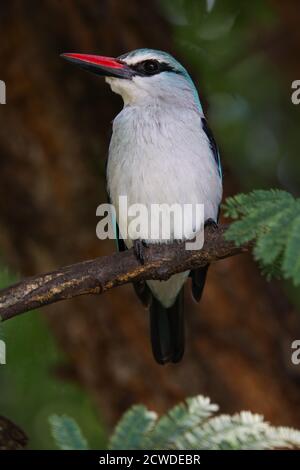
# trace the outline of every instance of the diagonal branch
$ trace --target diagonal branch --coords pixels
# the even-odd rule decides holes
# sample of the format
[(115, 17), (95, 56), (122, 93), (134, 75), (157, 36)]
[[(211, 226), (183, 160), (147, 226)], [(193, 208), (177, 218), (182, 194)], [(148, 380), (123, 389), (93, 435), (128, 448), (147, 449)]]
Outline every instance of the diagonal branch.
[(99, 294), (115, 287), (134, 281), (153, 279), (166, 280), (173, 274), (200, 267), (212, 262), (244, 252), (249, 251), (250, 245), (238, 247), (232, 242), (226, 241), (223, 236), (227, 226), (222, 225), (217, 228), (209, 227), (205, 228), (205, 242), (202, 250), (185, 250), (185, 243), (178, 243), (159, 245), (152, 245), (146, 248), (146, 259), (143, 265), (137, 260), (132, 249), (122, 252), (67, 266), (52, 272), (28, 278), (14, 285), (0, 291), (0, 316), (3, 321), (27, 311), (62, 300), (86, 294)]
[(8, 419), (0, 415), (0, 451), (5, 450), (20, 450), (25, 448), (28, 442), (28, 438), (22, 429), (18, 427), (18, 426)]

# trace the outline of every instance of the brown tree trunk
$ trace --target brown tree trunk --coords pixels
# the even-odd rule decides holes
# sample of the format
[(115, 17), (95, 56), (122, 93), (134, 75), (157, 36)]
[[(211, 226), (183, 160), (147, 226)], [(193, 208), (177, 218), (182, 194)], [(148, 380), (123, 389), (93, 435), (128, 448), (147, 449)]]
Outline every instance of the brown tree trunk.
[[(96, 208), (105, 198), (104, 165), (110, 134), (110, 122), (119, 110), (122, 102), (109, 91), (102, 80), (88, 75), (64, 63), (59, 57), (60, 52), (73, 51), (117, 55), (140, 46), (171, 50), (169, 26), (162, 20), (155, 3), (138, 0), (62, 1), (51, 0), (26, 2), (14, 0), (1, 5), (0, 14), (1, 37), (5, 39), (0, 48), (1, 78), (7, 85), (7, 105), (1, 107), (0, 121), (0, 247), (8, 264), (24, 275), (30, 275), (114, 251), (113, 243), (96, 240)], [(290, 341), (300, 336), (299, 319), (276, 284), (266, 284), (248, 255), (219, 262), (211, 267), (203, 300), (198, 306), (186, 294), (187, 349), (182, 364), (159, 367), (152, 358), (148, 336), (148, 317), (129, 286), (119, 288), (99, 297), (85, 297), (55, 305), (44, 310), (57, 340), (68, 356), (76, 377), (98, 405), (108, 423), (113, 424), (128, 406), (139, 401), (157, 410), (164, 410), (179, 399), (200, 393), (209, 395), (221, 405), (222, 411), (231, 412), (247, 409), (264, 414), (272, 423), (300, 426), (300, 393), (299, 369), (290, 363)]]

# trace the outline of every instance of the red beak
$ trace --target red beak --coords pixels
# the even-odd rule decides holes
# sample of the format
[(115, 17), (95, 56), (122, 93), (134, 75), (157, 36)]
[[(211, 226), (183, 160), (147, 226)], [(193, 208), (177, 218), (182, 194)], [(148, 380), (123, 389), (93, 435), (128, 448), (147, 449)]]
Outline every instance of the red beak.
[(86, 70), (91, 72), (102, 76), (124, 78), (130, 79), (133, 75), (133, 72), (129, 66), (123, 62), (118, 59), (102, 56), (86, 54), (70, 53), (63, 53), (61, 57), (77, 65)]

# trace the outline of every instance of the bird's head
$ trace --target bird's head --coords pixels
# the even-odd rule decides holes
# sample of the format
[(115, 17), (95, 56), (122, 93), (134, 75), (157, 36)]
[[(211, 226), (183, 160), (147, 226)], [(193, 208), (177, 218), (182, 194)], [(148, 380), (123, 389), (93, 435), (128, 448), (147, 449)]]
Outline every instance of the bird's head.
[(94, 55), (71, 53), (62, 54), (62, 57), (93, 73), (104, 76), (114, 92), (121, 95), (124, 101), (125, 105), (129, 104), (142, 105), (149, 104), (154, 101), (165, 102), (169, 104), (183, 104), (193, 106), (202, 112), (197, 92), (193, 83), (186, 69), (174, 58), (168, 53), (156, 50), (148, 49), (138, 49), (115, 58)]

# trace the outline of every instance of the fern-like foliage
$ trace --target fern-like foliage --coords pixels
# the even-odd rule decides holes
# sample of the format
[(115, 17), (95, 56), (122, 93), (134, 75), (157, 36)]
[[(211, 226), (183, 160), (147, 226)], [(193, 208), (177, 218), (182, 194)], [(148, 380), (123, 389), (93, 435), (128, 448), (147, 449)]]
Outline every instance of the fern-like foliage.
[(135, 405), (125, 413), (117, 425), (113, 435), (110, 440), (109, 448), (115, 450), (119, 449), (124, 450), (143, 449), (144, 442), (141, 436), (146, 436), (150, 432), (151, 432), (155, 425), (157, 420), (157, 413), (150, 411), (145, 407), (141, 405)]
[(296, 199), (290, 194), (281, 190), (256, 190), (248, 194), (241, 194), (227, 199), (223, 207), (227, 216), (238, 220), (232, 223), (225, 235), (226, 239), (232, 240), (238, 245), (251, 241), (255, 241), (253, 253), (255, 258), (259, 263), (267, 277), (283, 277), (287, 279), (292, 279), (295, 285), (300, 285), (300, 199)]
[(261, 416), (247, 412), (242, 412), (232, 416), (226, 415), (215, 416), (219, 406), (210, 402), (209, 398), (197, 396), (187, 400), (171, 409), (167, 414), (158, 419), (155, 413), (151, 413), (144, 407), (135, 407), (122, 417), (110, 441), (109, 448), (113, 450), (120, 449), (124, 450), (133, 449), (170, 450), (174, 449), (185, 450), (202, 450), (207, 449), (211, 450), (230, 449), (236, 450), (251, 449), (300, 448), (300, 432), (289, 428), (278, 428), (270, 426)]
[(52, 415), (49, 419), (50, 424), (53, 437), (56, 444), (61, 450), (88, 450), (88, 445), (86, 440), (83, 436), (81, 431), (77, 423), (71, 418), (65, 415), (60, 416), (56, 415)]
[(151, 449), (160, 449), (161, 444), (163, 441), (166, 448), (179, 448), (184, 449), (189, 448), (194, 436), (190, 434), (190, 430), (199, 427), (209, 417), (218, 410), (218, 406), (211, 403), (209, 399), (202, 396), (195, 396), (197, 397), (188, 398), (184, 404), (180, 404), (171, 409), (167, 414), (162, 416), (157, 422), (155, 426), (147, 436), (144, 443), (144, 448)]
[[(166, 414), (159, 418), (157, 414), (140, 405), (133, 406), (130, 410), (125, 413), (117, 425), (109, 443), (109, 450), (207, 450), (253, 450), (281, 448), (300, 448), (300, 431), (289, 428), (271, 426), (259, 415), (244, 411), (233, 415), (217, 415), (218, 405), (211, 403), (210, 399), (200, 395), (189, 399), (173, 408)], [(62, 449), (87, 449), (87, 444), (74, 420), (65, 416), (51, 416), (50, 421), (54, 438), (58, 446)]]

